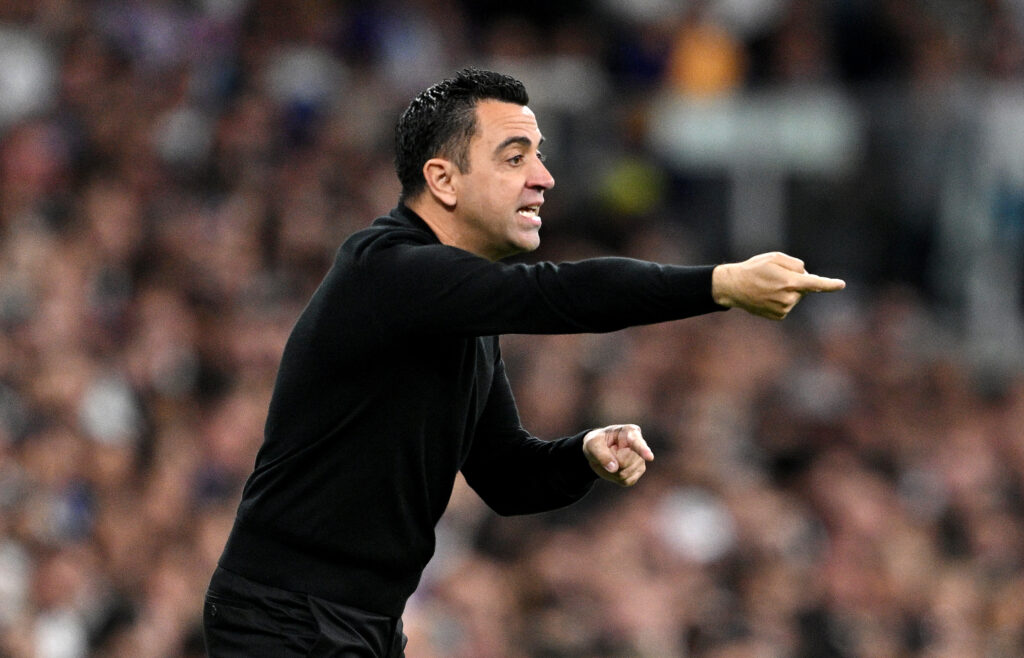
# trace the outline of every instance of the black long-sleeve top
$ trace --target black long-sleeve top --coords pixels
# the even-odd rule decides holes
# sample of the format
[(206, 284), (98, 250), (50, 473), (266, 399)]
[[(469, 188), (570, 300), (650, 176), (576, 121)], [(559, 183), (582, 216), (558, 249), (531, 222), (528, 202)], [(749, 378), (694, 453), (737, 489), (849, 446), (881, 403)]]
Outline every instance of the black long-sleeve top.
[(503, 333), (545, 334), (613, 331), (630, 326), (682, 318), (721, 309), (711, 298), (711, 267), (668, 266), (623, 258), (599, 258), (572, 263), (508, 264), (493, 262), (441, 243), (418, 215), (401, 205), (344, 241), (333, 265), (301, 315), (287, 343), (270, 403), (264, 441), (245, 487), (235, 524), (219, 564), (252, 580), (395, 617), (400, 615), (435, 547), (434, 528), (449, 501), (457, 471), (491, 508), (505, 515), (540, 512), (568, 505), (585, 495), (596, 479), (582, 451), (582, 434), (549, 442), (532, 437), (521, 425), (496, 338)]

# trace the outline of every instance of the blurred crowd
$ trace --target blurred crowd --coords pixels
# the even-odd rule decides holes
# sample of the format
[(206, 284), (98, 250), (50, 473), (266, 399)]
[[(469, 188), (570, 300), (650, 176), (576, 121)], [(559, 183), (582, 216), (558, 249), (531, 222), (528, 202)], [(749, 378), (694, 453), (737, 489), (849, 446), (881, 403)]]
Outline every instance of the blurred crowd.
[(201, 601), (257, 450), (278, 361), (289, 330), (344, 237), (394, 206), (398, 191), (391, 164), (393, 122), (415, 92), (468, 64), (514, 73), (528, 84), (558, 184), (545, 206), (544, 246), (530, 258), (562, 260), (613, 253), (679, 264), (745, 259), (735, 215), (737, 172), (669, 162), (652, 142), (654, 101), (667, 96), (695, 103), (837, 89), (862, 116), (853, 164), (825, 175), (785, 171), (745, 208), (774, 204), (784, 223), (765, 247), (794, 252), (823, 275), (847, 278), (846, 292), (805, 300), (783, 324), (731, 312), (599, 336), (505, 337), (502, 346), (526, 427), (546, 439), (613, 422), (640, 423), (657, 456), (643, 481), (630, 491), (603, 485), (566, 511), (529, 517), (498, 518), (460, 481), (438, 530), (438, 551), (405, 615), (409, 657), (997, 658), (1024, 655), (1024, 374), (1019, 349), (1024, 231), (1023, 99), (1014, 93), (1024, 79), (1024, 3), (1016, 0), (573, 0), (556, 3), (435, 0), (8, 0), (0, 3), (0, 656), (13, 658), (202, 657)]

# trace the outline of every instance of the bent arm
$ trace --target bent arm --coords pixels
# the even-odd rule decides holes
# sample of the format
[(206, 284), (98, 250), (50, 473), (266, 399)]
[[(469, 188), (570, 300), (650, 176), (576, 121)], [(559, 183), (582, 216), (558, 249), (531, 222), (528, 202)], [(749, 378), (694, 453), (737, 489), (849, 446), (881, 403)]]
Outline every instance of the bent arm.
[(479, 421), (472, 446), (461, 468), (467, 482), (493, 511), (503, 515), (518, 515), (542, 512), (564, 507), (580, 499), (589, 492), (597, 478), (582, 450), (585, 433), (553, 441), (545, 441), (532, 436), (522, 427), (503, 365), (499, 358), (487, 404)]

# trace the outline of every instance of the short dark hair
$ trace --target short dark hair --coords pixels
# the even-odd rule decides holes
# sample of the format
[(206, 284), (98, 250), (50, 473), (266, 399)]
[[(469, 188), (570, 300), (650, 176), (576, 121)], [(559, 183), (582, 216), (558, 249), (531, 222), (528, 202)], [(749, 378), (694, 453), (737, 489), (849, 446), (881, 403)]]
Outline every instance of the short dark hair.
[(415, 97), (399, 118), (395, 132), (395, 169), (402, 187), (401, 200), (417, 196), (424, 188), (426, 183), (422, 170), (426, 161), (434, 157), (448, 158), (463, 172), (469, 171), (468, 150), (470, 141), (477, 129), (475, 109), (479, 100), (491, 99), (526, 106), (529, 100), (525, 87), (518, 79), (497, 72), (468, 68), (460, 71), (453, 77), (435, 84)]

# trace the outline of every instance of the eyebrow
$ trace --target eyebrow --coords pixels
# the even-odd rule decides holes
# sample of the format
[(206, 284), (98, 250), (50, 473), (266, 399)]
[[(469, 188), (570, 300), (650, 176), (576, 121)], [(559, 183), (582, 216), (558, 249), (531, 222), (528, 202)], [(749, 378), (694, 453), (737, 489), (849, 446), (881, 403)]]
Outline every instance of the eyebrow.
[[(502, 141), (495, 149), (496, 154), (512, 144), (518, 144), (527, 147), (532, 146), (532, 140), (524, 136), (512, 136)], [(545, 142), (543, 135), (538, 142), (538, 147)]]

